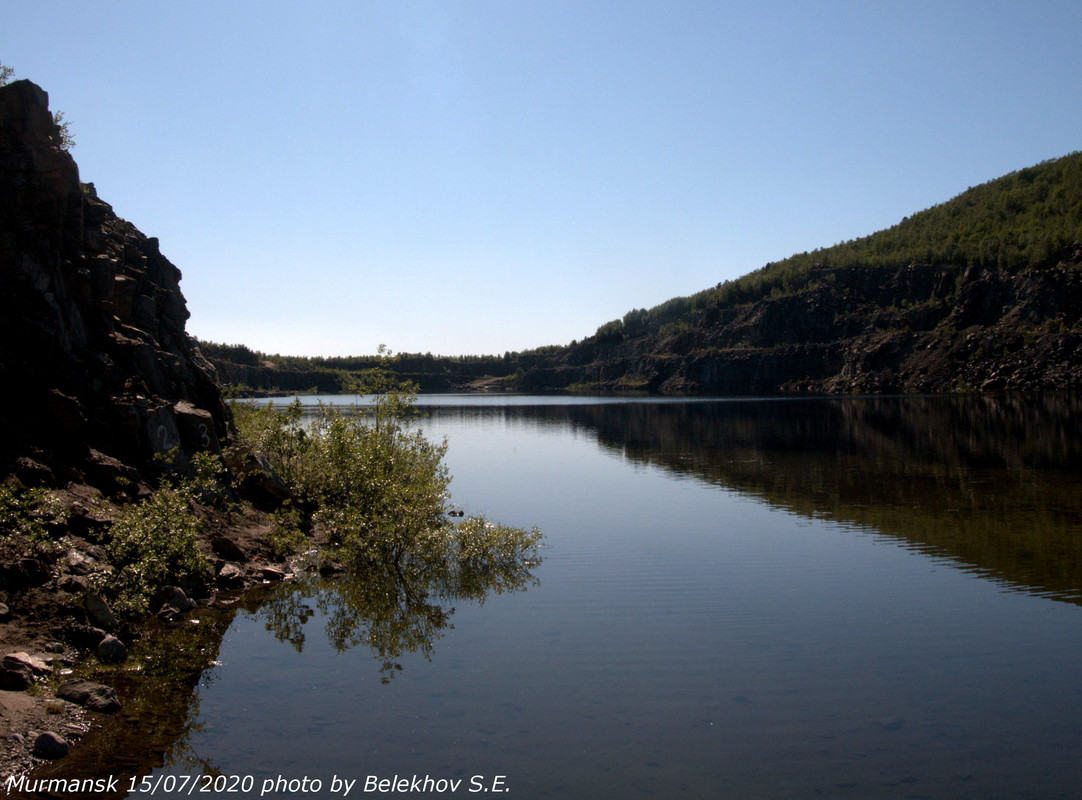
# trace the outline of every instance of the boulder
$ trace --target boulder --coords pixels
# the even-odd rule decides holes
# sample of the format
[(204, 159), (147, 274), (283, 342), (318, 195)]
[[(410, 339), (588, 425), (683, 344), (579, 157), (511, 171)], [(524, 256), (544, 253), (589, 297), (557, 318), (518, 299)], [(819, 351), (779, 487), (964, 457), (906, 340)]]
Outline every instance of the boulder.
[(246, 447), (232, 447), (223, 452), (223, 460), (235, 477), (241, 495), (250, 500), (256, 505), (268, 509), (277, 509), (287, 500), (292, 499), (292, 494), (282, 478), (267, 460)]
[(107, 492), (127, 491), (139, 482), (141, 476), (137, 470), (116, 458), (90, 448), (83, 465), (84, 470), (87, 480), (94, 486)]
[(173, 406), (173, 410), (180, 437), (185, 450), (189, 452), (208, 451), (217, 453), (222, 450), (216, 431), (214, 420), (210, 412), (195, 406), (189, 401), (183, 400), (178, 402)]
[(244, 582), (244, 575), (243, 571), (233, 564), (227, 563), (221, 568), (217, 576), (218, 585), (223, 588), (229, 589), (240, 588)]
[(191, 600), (181, 588), (174, 586), (160, 589), (151, 600), (150, 607), (160, 613), (166, 607), (179, 614), (190, 610), (196, 606), (195, 602)]
[(58, 589), (66, 593), (76, 595), (81, 594), (87, 591), (89, 586), (86, 578), (75, 575), (65, 575), (58, 580), (57, 585)]
[(92, 622), (107, 631), (119, 629), (119, 623), (106, 601), (98, 593), (92, 592), (87, 595), (85, 603), (86, 610)]
[(103, 661), (109, 663), (120, 663), (126, 660), (128, 655), (126, 647), (119, 639), (111, 635), (106, 635), (97, 646), (96, 651), (98, 658)]
[(224, 535), (219, 533), (214, 535), (212, 539), (212, 546), (215, 552), (227, 560), (237, 562), (246, 562), (249, 560), (247, 554), (236, 542)]
[(271, 566), (264, 566), (260, 570), (263, 578), (265, 581), (276, 582), (283, 581), (287, 576), (286, 572), (279, 568)]
[(113, 713), (119, 710), (121, 706), (114, 689), (105, 685), (83, 680), (76, 680), (63, 683), (56, 692), (57, 697), (84, 707), (90, 710), (106, 713)]
[(69, 623), (66, 627), (66, 638), (75, 646), (82, 649), (91, 650), (96, 650), (97, 646), (107, 634), (104, 630), (93, 626), (76, 623)]
[(26, 691), (34, 683), (34, 679), (32, 675), (28, 670), (0, 668), (0, 690), (7, 691)]
[(0, 663), (0, 667), (7, 670), (13, 670), (26, 671), (35, 676), (45, 676), (51, 674), (52, 668), (41, 659), (35, 656), (32, 656), (25, 652), (15, 652), (4, 656)]
[(32, 751), (36, 757), (50, 760), (64, 757), (68, 755), (69, 749), (69, 743), (61, 736), (54, 732), (49, 731), (39, 734), (35, 740)]

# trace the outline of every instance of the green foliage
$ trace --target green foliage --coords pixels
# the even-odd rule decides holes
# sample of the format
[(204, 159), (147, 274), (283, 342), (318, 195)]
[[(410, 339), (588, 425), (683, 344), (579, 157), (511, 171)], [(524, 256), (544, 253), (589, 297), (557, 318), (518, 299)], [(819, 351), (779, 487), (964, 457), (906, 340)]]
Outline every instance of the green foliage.
[(347, 381), (348, 390), (360, 394), (370, 396), (373, 400), (372, 410), (374, 414), (376, 428), (396, 427), (405, 424), (416, 415), (415, 402), (418, 389), (416, 382), (401, 379), (394, 373), (392, 354), (385, 345), (381, 344), (378, 349), (378, 364), (349, 377)]
[(58, 111), (53, 113), (53, 121), (56, 128), (57, 141), (59, 146), (62, 150), (68, 151), (75, 146), (75, 140), (70, 125), (70, 121), (66, 120), (62, 111)]
[[(372, 424), (363, 416), (344, 413), (324, 405), (312, 422), (301, 449), (293, 450), (294, 457), (282, 475), (292, 482), (291, 488), (303, 502), (316, 508), (312, 522), (324, 533), (328, 543), (351, 561), (400, 561), (412, 543), (438, 523), (443, 514), (449, 477), (442, 461), (447, 445), (430, 443), (420, 431), (410, 432), (385, 416)], [(272, 464), (277, 465), (272, 453), (267, 455)]]
[[(443, 462), (447, 442), (431, 443), (421, 432), (408, 427), (414, 412), (415, 387), (397, 380), (389, 369), (390, 354), (381, 348), (384, 364), (372, 369), (356, 387), (372, 398), (372, 406), (345, 413), (338, 408), (321, 405), (313, 417), (305, 421), (299, 401), (283, 409), (235, 402), (234, 417), (241, 443), (269, 462), (290, 488), (301, 507), (311, 513), (311, 523), (339, 558), (355, 565), (383, 564), (402, 569), (408, 563), (449, 562), (486, 565), (492, 568), (506, 562), (496, 544), (520, 555), (523, 551), (517, 529), (499, 526), (492, 529), (466, 521), (457, 528), (447, 519), (446, 506), (450, 476)], [(494, 540), (479, 551), (463, 548), (457, 531), (477, 530)]]
[(8, 84), (11, 80), (14, 74), (14, 69), (1, 63), (0, 64), (0, 86)]
[(168, 485), (176, 484), (181, 492), (190, 497), (192, 501), (209, 506), (223, 507), (230, 499), (228, 482), (229, 474), (219, 456), (209, 451), (200, 451), (191, 456), (188, 468), (178, 479), (167, 480)]
[(267, 535), (265, 540), (272, 554), (275, 558), (283, 560), (299, 553), (308, 544), (308, 539), (302, 528), (302, 522), (299, 510), (287, 501), (286, 505), (271, 514), (273, 525), (271, 532)]
[(15, 556), (52, 550), (56, 548), (51, 531), (60, 528), (65, 520), (65, 513), (54, 495), (46, 490), (38, 488), (25, 488), (16, 484), (6, 482), (0, 485), (0, 557)]
[(233, 401), (231, 406), (240, 445), (267, 459), (287, 485), (299, 496), (305, 473), (310, 471), (312, 441), (303, 423), (303, 409), (298, 399), (285, 408), (278, 408), (270, 404), (264, 406), (243, 402)]
[(209, 452), (200, 452), (191, 457), (188, 469), (184, 473), (168, 471), (177, 453), (167, 454), (158, 461), (168, 468), (156, 493), (125, 510), (111, 527), (105, 547), (115, 571), (110, 575), (99, 575), (96, 581), (99, 591), (111, 598), (117, 610), (138, 614), (146, 613), (151, 596), (164, 586), (197, 583), (209, 576), (210, 567), (198, 543), (203, 524), (198, 506), (222, 506), (228, 499), (227, 472), (218, 456)]
[(209, 566), (197, 543), (201, 522), (193, 507), (194, 495), (191, 485), (182, 484), (178, 486), (164, 486), (148, 498), (127, 509), (113, 525), (106, 548), (115, 571), (113, 575), (101, 581), (100, 589), (113, 599), (115, 608), (132, 613), (146, 613), (151, 595), (164, 586), (202, 580), (209, 574)]
[(616, 319), (608, 322), (600, 326), (595, 333), (595, 337), (598, 343), (603, 344), (613, 344), (621, 342), (625, 337), (625, 332), (623, 320)]
[(199, 346), (202, 352), (209, 358), (215, 358), (231, 362), (238, 365), (257, 366), (266, 358), (242, 344), (222, 344), (206, 341), (200, 341)]

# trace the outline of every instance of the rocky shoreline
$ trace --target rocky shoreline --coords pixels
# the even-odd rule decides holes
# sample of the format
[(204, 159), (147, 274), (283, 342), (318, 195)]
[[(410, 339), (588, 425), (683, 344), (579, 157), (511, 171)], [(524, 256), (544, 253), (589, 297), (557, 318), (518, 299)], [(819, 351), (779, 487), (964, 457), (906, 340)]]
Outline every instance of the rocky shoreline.
[[(149, 618), (119, 618), (88, 585), (88, 576), (104, 564), (100, 546), (74, 534), (64, 538), (64, 548), (51, 563), (20, 564), (24, 576), (33, 572), (47, 577), (34, 585), (8, 585), (0, 593), (5, 598), (0, 613), (0, 637), (5, 645), (0, 662), (0, 781), (66, 756), (70, 747), (125, 706), (125, 696), (109, 685), (109, 675), (125, 669), (132, 644), (152, 644), (151, 623), (172, 627), (188, 625), (193, 612), (206, 608), (231, 609), (237, 598), (249, 589), (291, 579), (296, 566), (273, 558), (264, 541), (272, 522), (254, 507), (239, 504), (231, 510), (200, 509), (205, 516), (200, 545), (213, 567), (213, 575), (203, 586), (166, 587), (152, 598)], [(57, 496), (76, 509), (96, 490), (82, 484), (55, 491)]]

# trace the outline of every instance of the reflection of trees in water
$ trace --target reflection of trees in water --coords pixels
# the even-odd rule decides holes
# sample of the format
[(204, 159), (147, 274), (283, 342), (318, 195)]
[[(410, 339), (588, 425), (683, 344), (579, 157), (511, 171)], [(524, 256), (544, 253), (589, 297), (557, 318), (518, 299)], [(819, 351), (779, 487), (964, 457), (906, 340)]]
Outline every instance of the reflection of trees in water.
[(280, 586), (250, 610), (278, 640), (289, 643), (300, 653), (305, 645), (305, 626), (317, 610), (325, 619), (324, 632), (330, 645), (340, 652), (359, 646), (368, 647), (379, 661), (382, 681), (387, 683), (401, 666), (398, 661), (404, 654), (419, 653), (429, 659), (434, 645), (451, 625), (455, 602), (484, 603), (489, 595), (522, 591), (538, 582), (532, 571), (540, 562), (537, 532), (518, 532), (474, 518), (457, 526), (455, 541), (439, 536), (398, 565), (377, 563), (326, 578), (310, 571), (291, 584)]
[[(441, 529), (398, 566), (373, 564), (364, 569), (323, 578), (316, 572), (306, 572), (297, 580), (246, 593), (237, 604), (247, 613), (262, 620), (276, 638), (303, 651), (307, 624), (318, 611), (326, 620), (324, 631), (330, 644), (339, 652), (361, 645), (371, 647), (386, 683), (400, 667), (397, 659), (408, 653), (422, 653), (427, 659), (450, 622), (456, 601), (483, 604), (490, 595), (523, 591), (539, 582), (532, 572), (541, 562), (538, 532), (491, 524), (480, 518), (470, 518), (453, 527), (451, 534)], [(121, 779), (119, 793), (97, 793), (95, 797), (123, 797), (130, 776), (146, 775), (162, 767), (211, 776), (222, 774), (210, 754), (195, 752), (190, 741), (200, 729), (199, 714), (200, 694), (195, 687), (212, 682), (223, 635), (230, 626), (236, 611), (198, 610), (199, 625), (151, 623), (152, 635), (135, 644), (128, 666), (101, 666), (100, 673), (87, 675), (115, 686), (123, 699), (124, 709), (116, 715), (98, 718), (100, 723), (68, 758), (44, 765), (33, 774), (40, 778), (116, 776)]]

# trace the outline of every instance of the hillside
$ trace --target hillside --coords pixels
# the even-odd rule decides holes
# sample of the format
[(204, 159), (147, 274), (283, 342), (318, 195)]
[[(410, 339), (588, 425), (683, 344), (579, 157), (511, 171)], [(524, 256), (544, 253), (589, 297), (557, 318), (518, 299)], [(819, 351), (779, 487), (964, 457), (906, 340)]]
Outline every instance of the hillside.
[[(1073, 153), (974, 187), (946, 202), (909, 216), (885, 231), (769, 264), (739, 279), (647, 309), (634, 309), (580, 342), (522, 353), (454, 358), (406, 353), (395, 367), (426, 391), (479, 390), (645, 392), (688, 394), (949, 392), (1066, 389), (1082, 385), (1080, 310), (1082, 306), (1082, 153)], [(245, 347), (202, 344), (225, 381), (245, 391), (345, 391), (352, 375), (375, 364), (375, 359), (303, 359), (259, 354)]]
[(1077, 153), (1004, 176), (912, 216), (883, 232), (770, 264), (735, 281), (646, 310), (636, 310), (601, 327), (594, 336), (568, 349), (545, 380), (549, 385), (583, 383), (610, 389), (637, 387), (658, 391), (699, 393), (850, 392), (929, 392), (1014, 389), (1047, 389), (1077, 387), (1082, 370), (1077, 356), (1082, 271), (1082, 155)]

